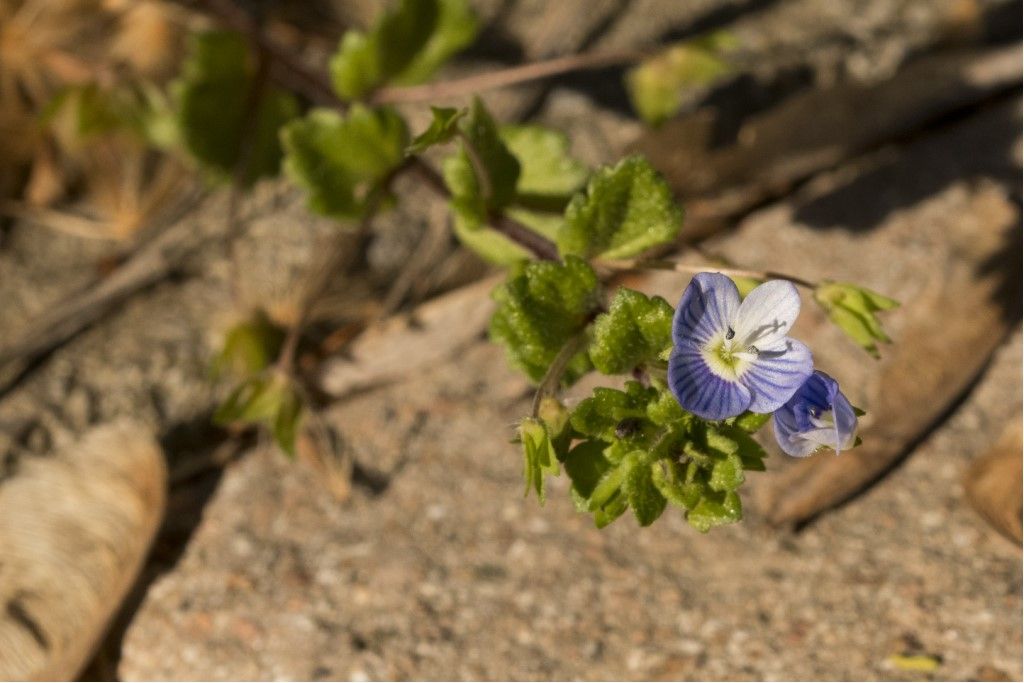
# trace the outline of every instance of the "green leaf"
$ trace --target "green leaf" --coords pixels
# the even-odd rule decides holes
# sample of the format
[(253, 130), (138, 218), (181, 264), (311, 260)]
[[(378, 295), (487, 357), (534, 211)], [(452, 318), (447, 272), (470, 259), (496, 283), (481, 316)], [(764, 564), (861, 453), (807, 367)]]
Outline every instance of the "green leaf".
[(408, 133), (404, 120), (391, 108), (372, 109), (356, 103), (343, 115), (333, 110), (317, 109), (287, 125), (281, 134), (286, 152), (285, 171), (294, 182), (308, 192), (310, 209), (318, 213), (339, 218), (357, 218), (365, 211), (368, 199), (395, 168), (403, 162)]
[(653, 400), (658, 390), (643, 387), (639, 382), (629, 382), (626, 386), (626, 392), (604, 387), (595, 388), (592, 396), (580, 402), (572, 412), (570, 420), (573, 427), (578, 433), (611, 442), (621, 439), (635, 441), (639, 439), (649, 437), (651, 430), (645, 422), (648, 404)]
[(598, 529), (602, 529), (613, 522), (624, 513), (628, 506), (626, 498), (618, 491), (615, 496), (599, 509), (594, 511), (594, 518), (595, 524)]
[(549, 474), (557, 476), (559, 472), (558, 458), (553, 444), (547, 429), (540, 421), (532, 418), (526, 418), (519, 427), (519, 436), (524, 450), (524, 478), (526, 485), (526, 495), (532, 487), (542, 505), (546, 501), (545, 484), (545, 476)]
[(433, 118), (429, 128), (415, 138), (406, 150), (406, 154), (420, 154), (430, 147), (435, 145), (444, 144), (452, 140), (458, 132), (458, 122), (468, 113), (468, 109), (460, 109), (431, 107)]
[(218, 408), (213, 417), (215, 424), (226, 425), (237, 423), (263, 426), (269, 429), (276, 443), (289, 455), (295, 455), (295, 442), (303, 412), (303, 405), (299, 393), (288, 378), (279, 374), (249, 378), (241, 383)]
[(723, 53), (732, 48), (735, 42), (728, 34), (720, 32), (703, 38), (673, 45), (631, 70), (626, 77), (626, 85), (634, 109), (648, 124), (657, 125), (677, 114), (682, 105), (684, 92), (690, 88), (709, 84), (733, 71), (732, 65), (723, 57)]
[(652, 466), (645, 451), (635, 451), (626, 456), (621, 466), (626, 468), (626, 473), (622, 482), (622, 491), (641, 526), (648, 526), (658, 519), (666, 507), (667, 501), (655, 485), (652, 478)]
[(614, 465), (603, 455), (606, 444), (600, 441), (588, 440), (580, 443), (571, 449), (563, 463), (566, 471), (572, 483), (571, 492), (575, 504), (578, 511), (588, 511), (590, 500), (598, 483)]
[(890, 339), (883, 329), (877, 316), (878, 312), (894, 309), (899, 306), (898, 302), (867, 289), (848, 283), (824, 282), (815, 289), (814, 296), (816, 302), (824, 309), (831, 321), (835, 324), (852, 340), (876, 358), (880, 357), (877, 342), (890, 343)]
[(684, 411), (673, 395), (668, 391), (663, 390), (659, 392), (657, 399), (648, 404), (647, 409), (647, 417), (654, 423), (660, 426), (665, 426), (676, 423), (689, 421), (693, 417), (685, 411)]
[(478, 23), (466, 0), (403, 0), (394, 11), (383, 15), (369, 32), (349, 31), (342, 37), (338, 50), (331, 59), (329, 67), (333, 87), (339, 96), (346, 99), (360, 99), (379, 87), (389, 84), (410, 85), (425, 81), (450, 57), (471, 43), (476, 36)]
[(271, 322), (264, 313), (260, 312), (250, 319), (242, 322), (230, 329), (225, 336), (223, 348), (213, 362), (213, 374), (218, 377), (226, 374), (242, 378), (258, 374), (267, 368), (278, 355), (285, 336), (283, 330)]
[(533, 124), (523, 125), (506, 125), (501, 127), (500, 136), (510, 152), (519, 162), (521, 170), (515, 189), (520, 198), (566, 200), (585, 184), (590, 171), (582, 163), (571, 157), (569, 139), (564, 133)]
[(588, 510), (596, 511), (615, 503), (620, 494), (621, 486), (626, 474), (627, 469), (622, 462), (616, 466), (607, 470), (600, 478), (594, 486), (588, 502)]
[(593, 340), (590, 349), (590, 355), (596, 369), (602, 373), (611, 375), (627, 373), (649, 360), (656, 359), (661, 352), (672, 345), (671, 332), (673, 309), (662, 297), (648, 297), (640, 292), (619, 287), (610, 305), (608, 312), (600, 315), (595, 322)]
[(478, 255), (485, 260), (500, 266), (510, 267), (530, 259), (532, 255), (529, 251), (504, 235), (484, 225), (480, 218), (472, 212), (453, 207), (454, 211), (453, 222), (453, 232), (463, 245), (474, 251)]
[(189, 153), (217, 179), (225, 180), (231, 178), (240, 162), (244, 143), (247, 168), (245, 180), (248, 184), (260, 176), (276, 174), (280, 164), (281, 152), (277, 130), (300, 113), (294, 96), (278, 89), (268, 87), (255, 104), (255, 111), (251, 111), (256, 77), (256, 67), (242, 35), (224, 31), (210, 31), (191, 36), (180, 77), (170, 86), (177, 111), (177, 124), (181, 139)]
[(566, 223), (557, 241), (561, 253), (586, 257), (599, 256), (606, 259), (616, 259), (634, 256), (652, 247), (671, 242), (680, 232), (683, 213), (674, 201), (668, 185), (645, 159), (633, 155), (614, 166), (598, 169), (590, 179), (586, 193), (577, 194), (566, 209)]
[(743, 470), (754, 471), (762, 471), (766, 470), (763, 460), (768, 456), (763, 447), (751, 437), (749, 432), (741, 427), (734, 425), (722, 425), (716, 428), (736, 445), (735, 454), (739, 457)]
[(669, 503), (685, 509), (690, 509), (699, 501), (700, 493), (694, 490), (693, 487), (687, 488), (685, 478), (685, 468), (676, 461), (664, 459), (654, 463), (652, 467), (652, 483)]
[(742, 506), (740, 498), (734, 491), (724, 492), (711, 492), (706, 493), (687, 515), (687, 521), (700, 532), (705, 533), (714, 527), (737, 522), (742, 519)]
[(709, 482), (709, 487), (715, 491), (733, 491), (739, 488), (744, 482), (743, 463), (738, 454), (733, 453), (718, 461), (713, 465)]
[(520, 174), (520, 164), (500, 137), (496, 124), (480, 98), (474, 98), (468, 117), (461, 121), (460, 126), (463, 142), (460, 152), (444, 161), (443, 167), (445, 179), (456, 203), (473, 210), (484, 218), (488, 211), (505, 207), (515, 198), (517, 185)]
[(732, 424), (748, 433), (754, 433), (760, 430), (762, 426), (768, 422), (772, 418), (772, 413), (762, 414), (746, 411), (738, 416), (725, 421), (728, 424)]
[[(598, 279), (592, 268), (580, 259), (569, 257), (563, 262), (530, 262), (517, 273), (511, 273), (508, 281), (496, 288), (492, 296), (498, 304), (490, 324), (490, 335), (493, 340), (505, 346), (511, 364), (521, 369), (534, 381), (539, 381), (564, 345), (586, 326), (600, 302), (600, 289)], [(591, 368), (585, 349), (571, 360), (564, 381), (570, 383)]]
[(451, 203), (455, 217), (454, 230), (461, 242), (487, 260), (508, 267), (531, 256), (529, 252), (505, 236), (487, 226), (488, 218), (492, 213), (500, 210), (514, 198), (516, 184), (520, 171), (519, 163), (502, 142), (495, 123), (481, 101), (476, 97), (468, 116), (460, 122), (461, 148), (442, 162), (442, 171), (446, 184), (452, 196)]
[(276, 414), (272, 423), (271, 431), (275, 441), (282, 450), (290, 456), (295, 457), (296, 440), (302, 416), (302, 402), (294, 388), (290, 387), (283, 394)]

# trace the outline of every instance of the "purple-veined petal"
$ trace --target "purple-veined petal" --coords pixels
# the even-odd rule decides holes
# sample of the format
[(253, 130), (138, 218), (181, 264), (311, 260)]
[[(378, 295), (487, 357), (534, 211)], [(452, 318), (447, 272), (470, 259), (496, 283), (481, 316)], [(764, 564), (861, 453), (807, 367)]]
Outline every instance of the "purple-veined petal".
[(734, 282), (728, 277), (718, 273), (703, 272), (694, 276), (684, 292), (674, 315), (672, 331), (673, 341), (676, 346), (688, 343), (704, 344), (717, 334), (726, 332), (740, 307), (740, 299), (738, 290)]
[(675, 348), (669, 360), (667, 377), (670, 390), (683, 408), (704, 419), (719, 420), (738, 415), (749, 408), (751, 400), (751, 392), (739, 382), (731, 382), (713, 373), (699, 350), (691, 345), (684, 344)]
[(773, 427), (776, 440), (783, 451), (787, 454), (794, 457), (807, 457), (816, 451), (821, 446), (800, 436), (802, 432), (796, 425), (793, 412), (785, 406), (773, 413)]
[(772, 346), (785, 337), (798, 316), (801, 304), (799, 295), (795, 285), (791, 282), (783, 280), (772, 280), (759, 285), (742, 301), (734, 320), (735, 337), (741, 346)]
[(744, 372), (740, 380), (750, 391), (752, 398), (749, 410), (759, 413), (771, 413), (791, 399), (813, 372), (813, 358), (807, 346), (796, 340), (785, 337), (774, 345), (759, 349), (757, 357)]
[(857, 421), (856, 413), (846, 397), (837, 389), (833, 402), (833, 414), (836, 431), (836, 452), (853, 447), (856, 441)]
[(837, 454), (842, 450), (852, 447), (856, 440), (857, 419), (853, 407), (839, 390), (838, 384), (832, 377), (820, 371), (815, 371), (789, 401), (773, 413), (773, 425), (776, 439), (784, 452), (795, 457), (804, 457), (823, 447), (835, 450)]

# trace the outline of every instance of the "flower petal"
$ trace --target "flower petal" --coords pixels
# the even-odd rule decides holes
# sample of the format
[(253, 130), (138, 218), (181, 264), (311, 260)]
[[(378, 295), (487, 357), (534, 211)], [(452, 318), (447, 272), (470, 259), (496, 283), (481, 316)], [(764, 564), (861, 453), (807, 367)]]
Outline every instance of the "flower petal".
[(744, 372), (740, 380), (750, 391), (752, 398), (749, 408), (752, 412), (763, 413), (772, 412), (784, 405), (813, 373), (813, 360), (810, 350), (801, 342), (788, 338), (784, 338), (768, 348), (759, 348), (758, 356)]
[(759, 285), (744, 299), (737, 312), (734, 322), (735, 337), (743, 347), (756, 346), (759, 350), (763, 346), (772, 346), (785, 337), (798, 316), (801, 304), (799, 295), (795, 285), (791, 282), (783, 280), (772, 280)]
[(787, 454), (794, 457), (807, 457), (816, 451), (821, 446), (802, 437), (802, 431), (796, 425), (792, 411), (785, 407), (776, 411), (773, 415), (773, 428), (776, 440), (782, 450)]
[(725, 334), (740, 307), (740, 297), (735, 283), (728, 277), (718, 273), (701, 272), (694, 276), (684, 292), (674, 315), (672, 331), (674, 344), (693, 343), (704, 344), (717, 334)]
[(856, 442), (857, 420), (856, 413), (846, 397), (838, 389), (834, 398), (832, 407), (837, 437), (836, 448), (837, 454), (842, 450), (852, 448)]
[(683, 408), (704, 419), (719, 420), (738, 415), (749, 408), (751, 400), (751, 391), (738, 382), (730, 382), (713, 373), (698, 349), (687, 345), (675, 347), (669, 360), (668, 375), (669, 388)]

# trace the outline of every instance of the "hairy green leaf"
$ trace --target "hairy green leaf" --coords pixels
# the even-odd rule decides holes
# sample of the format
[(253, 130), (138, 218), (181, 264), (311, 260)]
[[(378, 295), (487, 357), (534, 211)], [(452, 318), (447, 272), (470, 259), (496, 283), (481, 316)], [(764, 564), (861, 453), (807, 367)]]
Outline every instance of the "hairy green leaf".
[(648, 526), (658, 519), (665, 509), (667, 501), (653, 482), (652, 465), (645, 451), (634, 451), (626, 456), (621, 466), (626, 467), (626, 472), (622, 484), (622, 490), (637, 520), (641, 526)]
[(379, 87), (387, 84), (408, 85), (426, 81), (447, 59), (474, 41), (479, 24), (466, 0), (402, 0), (395, 10), (382, 16), (372, 29), (365, 33), (351, 30), (344, 35), (329, 67), (333, 86), (338, 95), (347, 99), (360, 99)]
[(590, 355), (596, 369), (607, 375), (628, 373), (648, 360), (656, 359), (661, 352), (672, 345), (671, 328), (673, 309), (662, 297), (648, 297), (640, 292), (619, 287), (606, 313), (599, 315), (595, 322), (593, 339), (590, 349)]
[(180, 138), (191, 156), (210, 172), (213, 178), (230, 179), (243, 159), (247, 169), (244, 181), (251, 182), (260, 176), (276, 174), (281, 156), (278, 129), (299, 114), (296, 98), (281, 90), (267, 87), (262, 94), (256, 92), (256, 67), (242, 35), (224, 31), (210, 31), (192, 35), (180, 75), (171, 88), (176, 107)]
[(607, 259), (627, 258), (638, 254), (652, 247), (667, 243), (675, 239), (681, 229), (682, 212), (673, 199), (671, 191), (663, 179), (645, 159), (633, 155), (614, 166), (598, 169), (590, 179), (586, 192), (577, 194), (566, 208), (566, 223), (557, 241), (560, 253), (579, 255), (587, 258), (597, 256)]
[[(599, 304), (600, 290), (597, 276), (589, 265), (580, 259), (569, 257), (564, 263), (548, 262), (529, 262), (518, 272), (511, 273), (508, 281), (496, 288), (492, 296), (498, 304), (490, 325), (490, 338), (505, 346), (511, 364), (523, 370), (533, 381), (539, 381), (562, 348), (571, 338), (583, 331)], [(577, 354), (568, 365), (564, 381), (571, 382), (591, 368), (585, 350)]]
[(610, 442), (618, 440), (633, 440), (648, 437), (653, 433), (653, 426), (646, 421), (648, 404), (657, 396), (657, 390), (643, 387), (639, 382), (628, 382), (624, 391), (603, 387), (595, 388), (592, 396), (580, 402), (572, 412), (570, 420), (574, 429), (581, 434)]
[(285, 171), (294, 182), (308, 192), (310, 208), (317, 213), (339, 218), (352, 218), (362, 215), (372, 194), (396, 167), (403, 162), (408, 133), (404, 120), (391, 108), (372, 109), (356, 103), (343, 115), (333, 110), (315, 109), (306, 116), (292, 122), (283, 129), (282, 138), (286, 152)]
[(520, 125), (506, 125), (501, 127), (500, 136), (508, 149), (520, 164), (521, 170), (515, 190), (521, 199), (533, 200), (538, 203), (543, 200), (563, 202), (559, 212), (567, 199), (584, 185), (589, 174), (587, 167), (571, 156), (569, 151), (570, 145), (567, 136), (558, 131), (533, 124)]
[(768, 422), (772, 417), (772, 413), (763, 414), (746, 411), (737, 417), (726, 420), (726, 424), (730, 424), (739, 428), (748, 433), (754, 433), (760, 430), (762, 426)]
[(707, 491), (699, 501), (687, 515), (687, 521), (700, 532), (705, 533), (713, 527), (737, 522), (742, 519), (742, 504), (738, 495), (735, 491), (723, 492)]

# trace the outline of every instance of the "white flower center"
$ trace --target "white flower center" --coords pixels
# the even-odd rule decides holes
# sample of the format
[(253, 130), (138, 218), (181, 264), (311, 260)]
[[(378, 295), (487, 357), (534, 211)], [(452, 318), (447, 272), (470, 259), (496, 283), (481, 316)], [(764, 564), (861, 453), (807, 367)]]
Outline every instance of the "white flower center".
[(706, 343), (701, 350), (701, 354), (712, 373), (727, 381), (736, 382), (757, 358), (758, 353), (755, 347), (745, 345), (736, 337), (731, 328), (727, 332), (716, 335)]

